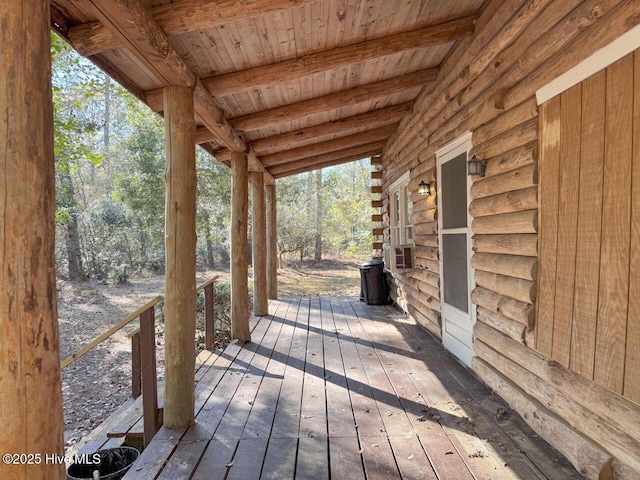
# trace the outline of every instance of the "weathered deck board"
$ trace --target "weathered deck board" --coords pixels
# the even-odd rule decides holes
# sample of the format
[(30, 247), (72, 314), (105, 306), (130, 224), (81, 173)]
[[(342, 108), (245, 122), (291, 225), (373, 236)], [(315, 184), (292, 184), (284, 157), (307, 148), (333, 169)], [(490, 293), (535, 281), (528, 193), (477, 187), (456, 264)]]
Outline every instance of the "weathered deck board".
[(243, 346), (233, 345), (206, 360), (197, 375), (196, 398), (196, 425), (186, 430), (174, 431), (162, 428), (125, 478), (264, 479), (365, 479), (581, 478), (555, 451), (541, 441), (511, 412), (423, 330), (393, 307), (364, 305), (354, 298), (311, 297), (273, 301), (270, 306), (272, 314), (253, 321), (253, 343)]

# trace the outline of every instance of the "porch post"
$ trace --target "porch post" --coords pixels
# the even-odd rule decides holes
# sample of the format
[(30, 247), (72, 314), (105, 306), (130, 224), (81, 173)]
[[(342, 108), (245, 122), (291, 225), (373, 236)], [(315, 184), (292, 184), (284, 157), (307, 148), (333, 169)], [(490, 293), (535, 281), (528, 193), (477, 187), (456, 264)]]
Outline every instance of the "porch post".
[(165, 376), (164, 425), (170, 428), (186, 428), (194, 422), (195, 327), (196, 289), (195, 275), (196, 265), (196, 234), (195, 229), (196, 209), (195, 133), (193, 91), (190, 87), (178, 86), (164, 87), (164, 104), (166, 151), (165, 247), (166, 263), (165, 298)]
[(0, 462), (0, 479), (65, 479), (65, 465), (45, 464), (44, 454), (63, 454), (63, 426), (54, 248), (55, 183), (53, 141), (53, 119), (51, 95), (50, 13), (48, 0), (3, 0), (0, 4), (0, 64), (4, 70), (0, 77), (0, 179), (0, 288), (0, 418), (2, 422), (2, 453), (41, 453), (42, 461), (37, 465), (10, 465)]
[(265, 185), (266, 201), (266, 227), (267, 249), (267, 295), (269, 299), (277, 299), (277, 267), (278, 263), (277, 240), (276, 213), (276, 183)]
[(250, 342), (251, 336), (249, 327), (248, 270), (248, 247), (247, 243), (248, 207), (248, 164), (247, 155), (243, 152), (232, 152), (231, 157), (232, 185), (231, 228), (231, 278), (232, 282), (231, 291), (231, 335), (233, 339), (237, 339), (240, 343)]
[(252, 250), (254, 294), (253, 303), (253, 313), (257, 316), (261, 316), (268, 315), (268, 310), (266, 266), (267, 262), (266, 253), (266, 235), (265, 212), (265, 195), (264, 174), (261, 172), (251, 172), (250, 177), (252, 189)]

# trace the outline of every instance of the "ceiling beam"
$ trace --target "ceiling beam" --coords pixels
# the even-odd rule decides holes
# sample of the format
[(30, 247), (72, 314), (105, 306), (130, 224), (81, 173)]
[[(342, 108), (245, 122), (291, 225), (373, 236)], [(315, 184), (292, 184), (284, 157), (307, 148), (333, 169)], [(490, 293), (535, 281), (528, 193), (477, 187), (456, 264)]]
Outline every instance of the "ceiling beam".
[(231, 119), (230, 122), (237, 131), (244, 133), (261, 129), (270, 126), (286, 123), (304, 118), (308, 116), (340, 108), (346, 105), (353, 106), (361, 103), (386, 97), (423, 86), (435, 80), (438, 71), (437, 67), (407, 74), (382, 81), (365, 85), (323, 96), (257, 113)]
[(216, 98), (282, 82), (292, 82), (317, 73), (349, 66), (361, 62), (378, 58), (400, 52), (449, 43), (472, 33), (474, 29), (475, 17), (469, 16), (433, 26), (426, 27), (358, 43), (323, 51), (284, 61), (203, 79), (203, 83)]
[(343, 157), (338, 157), (332, 160), (328, 160), (324, 162), (309, 165), (277, 174), (273, 175), (275, 179), (281, 178), (320, 169), (338, 165), (347, 163), (369, 157), (381, 152), (378, 148), (368, 151)]
[(275, 178), (284, 173), (292, 171), (296, 171), (302, 168), (310, 167), (343, 158), (353, 156), (367, 156), (380, 153), (385, 144), (384, 140), (363, 145), (337, 150), (307, 158), (280, 165), (277, 165), (267, 169)]
[[(411, 112), (413, 101), (396, 105), (380, 109), (334, 121), (299, 129), (289, 132), (252, 141), (251, 144), (256, 154), (263, 155), (303, 145), (313, 144), (324, 140), (327, 135), (334, 135), (339, 138), (367, 128), (373, 128), (396, 122)], [(200, 127), (196, 134), (196, 143), (200, 144), (213, 141), (213, 136), (206, 128)]]
[(221, 144), (233, 151), (245, 151), (247, 147), (224, 117), (224, 112), (177, 52), (169, 43), (166, 35), (150, 15), (148, 11), (141, 6), (137, 0), (90, 0), (102, 24), (107, 26), (111, 31), (159, 80), (167, 85), (179, 85), (192, 87), (194, 91), (194, 108), (196, 113)]
[(397, 123), (376, 128), (359, 133), (332, 140), (316, 143), (309, 145), (262, 156), (261, 159), (267, 169), (273, 166), (283, 164), (302, 159), (307, 158), (334, 151), (366, 144), (387, 139), (396, 131), (398, 124)]
[[(269, 12), (287, 9), (306, 4), (316, 0), (254, 0), (232, 1), (208, 0), (183, 0), (151, 8), (149, 12), (151, 17), (168, 36), (173, 36), (261, 15)], [(80, 54), (88, 57), (114, 49), (126, 47), (125, 43), (107, 27), (97, 20), (69, 28), (69, 38), (71, 43)]]

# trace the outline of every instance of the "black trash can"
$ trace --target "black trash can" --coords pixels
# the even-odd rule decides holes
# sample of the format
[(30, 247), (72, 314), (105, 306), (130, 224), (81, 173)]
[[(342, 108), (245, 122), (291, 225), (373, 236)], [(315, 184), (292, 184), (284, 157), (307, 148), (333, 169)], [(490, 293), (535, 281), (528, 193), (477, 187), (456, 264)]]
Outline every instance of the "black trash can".
[(385, 305), (391, 303), (389, 296), (389, 289), (384, 270), (384, 262), (377, 260), (369, 260), (359, 265), (361, 280), (361, 291), (360, 300), (369, 305)]
[(115, 448), (101, 450), (83, 457), (86, 462), (74, 463), (67, 469), (67, 480), (93, 479), (93, 471), (98, 470), (100, 480), (120, 480), (126, 473), (139, 456), (140, 452), (135, 448), (123, 446)]

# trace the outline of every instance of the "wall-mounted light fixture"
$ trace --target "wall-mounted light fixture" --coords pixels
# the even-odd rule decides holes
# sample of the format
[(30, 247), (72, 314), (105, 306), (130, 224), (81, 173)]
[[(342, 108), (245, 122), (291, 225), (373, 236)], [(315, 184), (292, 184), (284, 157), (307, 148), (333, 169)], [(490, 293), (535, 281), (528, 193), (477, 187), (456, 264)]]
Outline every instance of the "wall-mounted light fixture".
[(430, 195), (431, 191), (430, 184), (423, 181), (420, 182), (420, 183), (417, 190), (419, 195)]
[(473, 155), (467, 162), (468, 170), (468, 176), (474, 176), (485, 177), (486, 163), (484, 160), (478, 158), (477, 155)]

